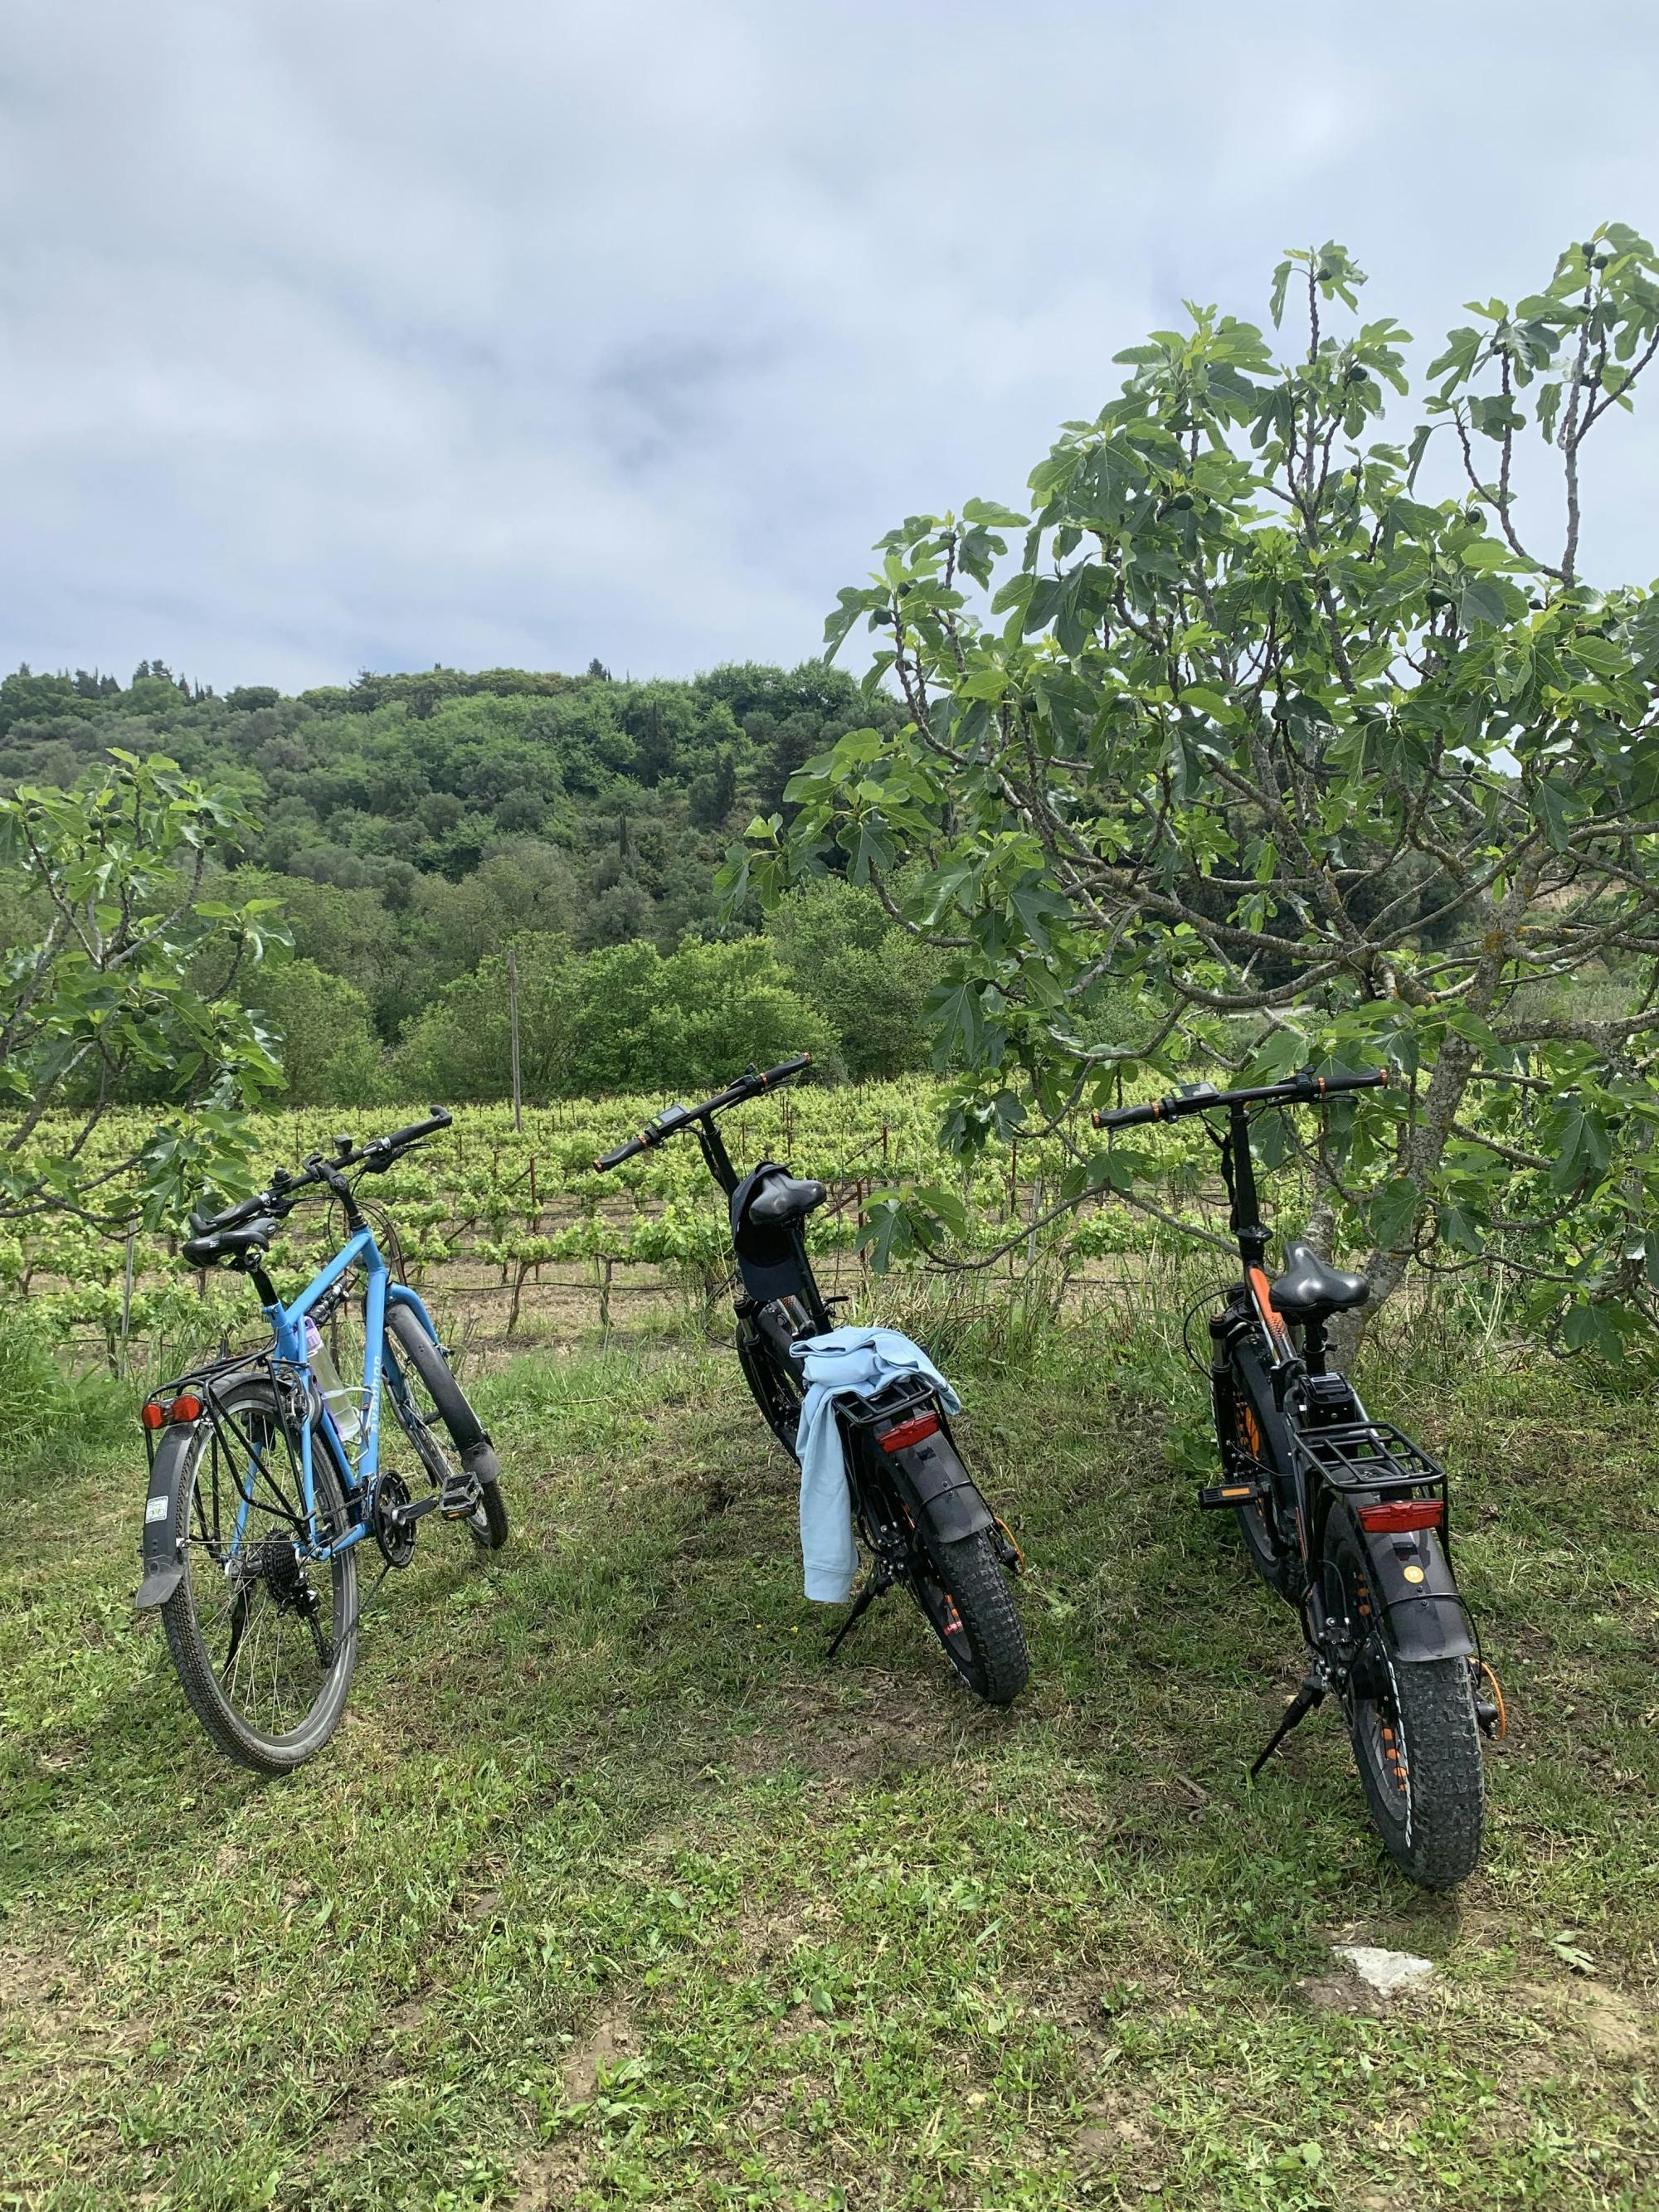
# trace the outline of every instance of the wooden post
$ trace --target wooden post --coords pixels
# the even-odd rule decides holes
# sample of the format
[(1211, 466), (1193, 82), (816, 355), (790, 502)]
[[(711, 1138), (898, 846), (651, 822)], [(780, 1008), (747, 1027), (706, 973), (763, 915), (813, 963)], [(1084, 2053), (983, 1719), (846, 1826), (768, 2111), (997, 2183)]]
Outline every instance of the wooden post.
[(118, 1375), (125, 1381), (128, 1373), (128, 1349), (134, 1269), (135, 1235), (130, 1232), (125, 1241), (125, 1249), (120, 1328)]
[(509, 946), (507, 958), (514, 1123), (515, 1133), (521, 1132), (521, 1084), (516, 961), (516, 950)]

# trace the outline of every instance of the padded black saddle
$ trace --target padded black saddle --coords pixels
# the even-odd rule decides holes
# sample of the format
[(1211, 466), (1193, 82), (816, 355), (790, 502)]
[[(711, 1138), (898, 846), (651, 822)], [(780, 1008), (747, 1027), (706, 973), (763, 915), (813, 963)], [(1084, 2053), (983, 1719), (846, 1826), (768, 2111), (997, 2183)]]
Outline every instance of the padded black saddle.
[(1285, 1247), (1285, 1269), (1270, 1286), (1273, 1304), (1285, 1321), (1299, 1324), (1322, 1321), (1334, 1314), (1363, 1306), (1370, 1296), (1370, 1285), (1364, 1278), (1340, 1272), (1321, 1258), (1309, 1244), (1297, 1241)]
[(277, 1231), (278, 1223), (272, 1216), (260, 1216), (242, 1225), (191, 1238), (182, 1246), (183, 1257), (191, 1265), (204, 1267), (253, 1251), (265, 1252)]
[(828, 1189), (822, 1181), (798, 1179), (779, 1172), (768, 1177), (749, 1204), (747, 1210), (750, 1219), (768, 1225), (780, 1225), (803, 1217), (824, 1201)]

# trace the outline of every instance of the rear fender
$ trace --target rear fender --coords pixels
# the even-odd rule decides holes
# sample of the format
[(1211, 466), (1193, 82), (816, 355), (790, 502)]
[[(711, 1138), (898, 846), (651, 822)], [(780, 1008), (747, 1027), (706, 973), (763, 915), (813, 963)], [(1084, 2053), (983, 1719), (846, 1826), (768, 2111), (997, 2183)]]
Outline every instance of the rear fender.
[(943, 1425), (927, 1437), (891, 1453), (882, 1452), (878, 1443), (872, 1447), (890, 1470), (896, 1484), (920, 1523), (942, 1542), (953, 1542), (994, 1528), (995, 1522)]
[(135, 1612), (161, 1606), (172, 1596), (183, 1577), (183, 1532), (178, 1528), (177, 1498), (201, 1422), (175, 1425), (167, 1428), (154, 1455), (141, 1537), (142, 1583), (132, 1601)]
[(1428, 1528), (1400, 1534), (1368, 1532), (1356, 1520), (1354, 1526), (1386, 1619), (1395, 1658), (1405, 1663), (1425, 1662), (1443, 1658), (1475, 1656), (1477, 1647), (1469, 1619), (1438, 1532)]

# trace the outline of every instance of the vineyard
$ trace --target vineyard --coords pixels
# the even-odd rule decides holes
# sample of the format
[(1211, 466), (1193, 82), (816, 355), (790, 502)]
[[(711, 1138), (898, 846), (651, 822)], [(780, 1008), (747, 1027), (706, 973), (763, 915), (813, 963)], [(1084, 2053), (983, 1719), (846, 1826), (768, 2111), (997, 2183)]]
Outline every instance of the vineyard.
[[(527, 1109), (517, 1130), (509, 1108), (460, 1108), (452, 1130), (362, 1188), (396, 1231), (387, 1246), (415, 1285), (439, 1296), (447, 1325), (477, 1352), (558, 1341), (693, 1309), (719, 1297), (729, 1270), (724, 1206), (689, 1135), (602, 1176), (592, 1159), (647, 1120), (661, 1099), (621, 1097)], [(1110, 1276), (1115, 1257), (1178, 1231), (1107, 1200), (1044, 1223), (1072, 1161), (1064, 1134), (988, 1148), (969, 1170), (946, 1159), (937, 1143), (943, 1093), (932, 1082), (787, 1091), (723, 1118), (728, 1147), (741, 1166), (775, 1156), (830, 1185), (830, 1202), (810, 1223), (809, 1241), (830, 1288), (856, 1291), (866, 1277), (866, 1236), (884, 1191), (909, 1181), (946, 1193), (953, 1203), (952, 1257), (1003, 1273), (1057, 1262), (1057, 1290)], [(123, 1242), (61, 1215), (0, 1236), (0, 1295), (26, 1297), (45, 1327), (82, 1359), (167, 1357), (247, 1325), (250, 1293), (234, 1276), (198, 1274), (177, 1257), (185, 1231)], [(326, 1109), (258, 1116), (258, 1158), (266, 1170), (329, 1148), (341, 1112)], [(271, 1250), (277, 1282), (296, 1285), (338, 1243), (338, 1217), (316, 1204), (295, 1212)], [(1168, 1146), (1167, 1211), (1199, 1219), (1217, 1197), (1200, 1180), (1202, 1140)], [(113, 1115), (100, 1128), (87, 1172), (131, 1151), (137, 1116)], [(358, 1136), (419, 1116), (416, 1106), (380, 1109)]]

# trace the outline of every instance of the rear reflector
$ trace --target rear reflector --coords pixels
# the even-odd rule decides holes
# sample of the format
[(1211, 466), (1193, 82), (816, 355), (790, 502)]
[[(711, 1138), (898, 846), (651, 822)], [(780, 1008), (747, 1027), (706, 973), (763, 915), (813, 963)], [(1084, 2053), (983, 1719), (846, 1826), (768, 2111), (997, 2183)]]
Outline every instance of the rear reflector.
[(204, 1410), (202, 1399), (193, 1392), (185, 1392), (168, 1403), (152, 1400), (146, 1402), (141, 1412), (141, 1422), (148, 1429), (155, 1431), (173, 1422), (192, 1422), (201, 1418)]
[(1441, 1527), (1443, 1520), (1443, 1503), (1439, 1500), (1404, 1500), (1377, 1503), (1359, 1507), (1358, 1517), (1364, 1528), (1374, 1533), (1401, 1533), (1419, 1528)]
[(928, 1412), (897, 1425), (880, 1435), (878, 1440), (884, 1451), (892, 1453), (907, 1448), (938, 1431), (940, 1425), (937, 1414)]

